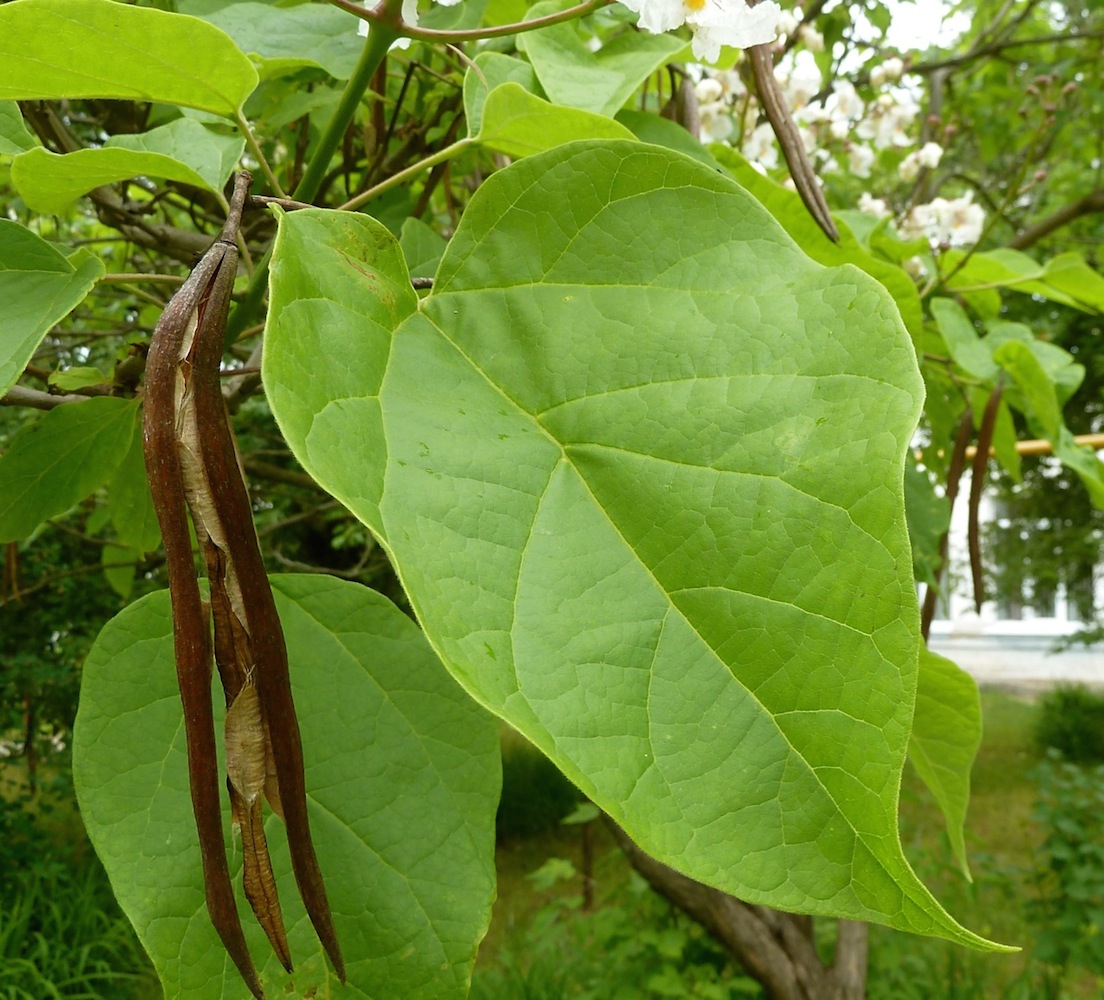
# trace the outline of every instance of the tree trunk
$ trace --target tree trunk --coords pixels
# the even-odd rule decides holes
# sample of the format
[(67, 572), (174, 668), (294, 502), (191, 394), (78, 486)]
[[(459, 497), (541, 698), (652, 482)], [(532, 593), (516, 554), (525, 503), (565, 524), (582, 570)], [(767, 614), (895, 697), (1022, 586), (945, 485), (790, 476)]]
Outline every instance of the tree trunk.
[(747, 973), (763, 985), (772, 1000), (864, 1000), (866, 991), (867, 925), (863, 922), (840, 920), (834, 964), (822, 964), (814, 944), (812, 918), (751, 904), (690, 879), (644, 853), (613, 821), (608, 821), (615, 838), (635, 868), (656, 891), (705, 928), (734, 956)]

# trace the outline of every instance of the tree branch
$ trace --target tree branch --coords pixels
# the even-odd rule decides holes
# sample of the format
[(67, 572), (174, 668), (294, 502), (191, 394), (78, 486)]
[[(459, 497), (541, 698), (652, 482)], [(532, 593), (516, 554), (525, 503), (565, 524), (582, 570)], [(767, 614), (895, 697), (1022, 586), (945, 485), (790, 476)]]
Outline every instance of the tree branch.
[(1104, 189), (1097, 189), (1075, 202), (1066, 206), (1020, 233), (1007, 244), (1009, 248), (1021, 250), (1031, 246), (1043, 239), (1054, 231), (1081, 217), (1104, 211)]
[(926, 75), (941, 69), (959, 67), (980, 58), (997, 54), (1015, 48), (1090, 40), (1104, 38), (1104, 29), (1076, 34), (1056, 34), (1025, 39), (1003, 41), (979, 48), (963, 55), (935, 61), (918, 63), (908, 67), (907, 73), (912, 74)]
[(606, 818), (614, 837), (634, 867), (654, 889), (706, 929), (734, 955), (747, 972), (765, 987), (773, 1000), (864, 1000), (866, 979), (866, 925), (849, 921), (841, 922), (836, 965), (827, 968), (820, 960), (813, 940), (811, 918), (750, 904), (687, 877), (643, 852), (614, 822)]

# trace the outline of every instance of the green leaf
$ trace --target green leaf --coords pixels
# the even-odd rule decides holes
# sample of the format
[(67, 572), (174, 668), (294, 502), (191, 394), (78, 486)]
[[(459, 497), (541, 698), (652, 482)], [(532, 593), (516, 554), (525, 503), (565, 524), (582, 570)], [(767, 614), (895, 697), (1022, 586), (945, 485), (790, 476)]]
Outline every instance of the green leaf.
[(104, 576), (109, 586), (125, 601), (129, 600), (133, 590), (136, 565), (141, 553), (130, 547), (109, 542), (101, 548), (101, 560)]
[(612, 119), (602, 115), (550, 103), (526, 91), (517, 83), (509, 82), (496, 87), (488, 96), (483, 106), (481, 129), (476, 141), (489, 148), (516, 158), (531, 155), (574, 140), (593, 139), (635, 139), (630, 131)]
[(59, 406), (22, 430), (0, 460), (0, 543), (25, 538), (43, 521), (63, 513), (109, 480), (130, 448), (136, 424), (137, 406), (136, 402), (98, 396), (86, 402)]
[(936, 494), (931, 480), (926, 472), (918, 468), (914, 458), (906, 463), (904, 478), (904, 493), (907, 521), (915, 579), (933, 586), (938, 585), (938, 574), (942, 561), (940, 554), (942, 540), (950, 525), (950, 510), (945, 498)]
[(984, 343), (993, 351), (1008, 341), (1017, 341), (1027, 346), (1038, 361), (1046, 377), (1053, 385), (1059, 406), (1064, 406), (1084, 381), (1085, 371), (1083, 366), (1075, 362), (1071, 354), (1055, 344), (1036, 338), (1029, 327), (1023, 324), (1003, 321), (990, 321), (987, 325), (989, 331)]
[(141, 434), (135, 434), (130, 447), (118, 468), (110, 485), (108, 500), (111, 521), (119, 541), (141, 553), (151, 552), (158, 547), (161, 538), (145, 468)]
[[(293, 883), (282, 824), (269, 815), (265, 827), (296, 971), (285, 975), (244, 901), (238, 900), (246, 936), (270, 996), (385, 997), (459, 998), (466, 996), (477, 943), (487, 928), (494, 891), (494, 816), (499, 786), (497, 727), (444, 672), (414, 624), (384, 598), (361, 586), (321, 576), (278, 576), (272, 580), (288, 646), (293, 687), (304, 747), (311, 828), (348, 969), (348, 985), (342, 989), (326, 965)], [(121, 904), (151, 955), (168, 998), (235, 1000), (249, 996), (210, 925), (204, 903), (200, 858), (189, 798), (181, 709), (176, 689), (168, 595), (160, 591), (134, 603), (104, 627), (84, 666), (79, 713), (74, 728), (74, 778), (83, 818)], [(215, 697), (220, 728), (223, 697)], [(240, 870), (240, 851), (230, 861)]]
[(969, 375), (990, 385), (994, 383), (1000, 370), (992, 355), (992, 346), (986, 341), (982, 341), (965, 311), (952, 299), (935, 297), (930, 302), (929, 307), (953, 360)]
[(465, 75), (463, 89), (465, 116), (470, 136), (477, 136), (482, 126), (484, 105), (490, 92), (503, 83), (515, 82), (531, 93), (538, 93), (540, 87), (531, 63), (495, 52), (483, 52), (476, 57), (472, 66)]
[(1029, 420), (1040, 436), (1053, 440), (1062, 421), (1060, 408), (1053, 383), (1029, 346), (1018, 340), (1007, 340), (993, 352), (993, 360), (1005, 371), (1011, 375), (1026, 404), (1024, 408)]
[[(553, 103), (611, 117), (619, 111), (648, 77), (684, 50), (685, 43), (671, 34), (649, 34), (630, 30), (622, 32), (606, 43), (596, 52), (587, 47), (576, 22), (567, 22), (553, 25), (518, 36), (518, 45), (531, 61), (542, 86)], [(559, 12), (572, 4), (567, 0), (543, 0), (528, 11), (526, 20)]]
[(1087, 312), (1104, 313), (1104, 278), (1088, 264), (1082, 256), (1075, 252), (1067, 252), (1059, 255), (1046, 263), (1043, 276), (1045, 284), (1055, 291), (1065, 295), (1079, 308)]
[(233, 117), (257, 84), (257, 75), (249, 60), (222, 31), (198, 19), (151, 8), (99, 0), (20, 0), (0, 5), (0, 100), (95, 98), (154, 101), (185, 106)]
[(1041, 297), (1090, 313), (1104, 312), (1104, 279), (1091, 268), (1080, 255), (1074, 252), (1064, 253), (1042, 266), (1027, 254), (1011, 249), (1000, 249), (968, 256), (962, 251), (949, 251), (940, 258), (940, 268), (950, 276), (946, 283), (948, 288), (961, 292), (1000, 288)]
[(303, 467), (369, 525), (387, 548), (432, 645), (464, 687), (523, 733), (649, 852), (685, 873), (750, 901), (799, 911), (851, 916), (991, 948), (953, 922), (918, 882), (901, 853), (896, 825), (897, 792), (911, 725), (919, 645), (918, 618), (901, 492), (904, 458), (920, 410), (921, 384), (911, 343), (884, 288), (854, 268), (825, 269), (806, 258), (758, 203), (728, 179), (681, 155), (633, 143), (578, 143), (520, 161), (492, 176), (472, 197), (427, 298), (417, 300), (393, 238), (372, 218), (308, 209), (281, 217), (274, 257), (264, 379), (273, 411)]
[(922, 647), (915, 714), (908, 758), (933, 795), (944, 816), (952, 851), (965, 877), (971, 880), (963, 833), (970, 792), (970, 774), (981, 738), (982, 725), (979, 693), (973, 678), (947, 659)]
[(220, 193), (244, 150), (244, 140), (237, 136), (220, 135), (190, 118), (182, 118), (143, 134), (112, 137), (103, 147), (59, 155), (39, 147), (17, 156), (12, 163), (12, 182), (30, 209), (47, 214), (59, 214), (74, 200), (96, 187), (142, 175), (178, 181)]
[(66, 393), (92, 386), (110, 384), (112, 380), (96, 367), (72, 367), (52, 373), (49, 378), (49, 385), (61, 392)]
[(1104, 466), (1091, 448), (1079, 446), (1063, 421), (1055, 382), (1040, 360), (1034, 348), (1038, 346), (1053, 347), (1035, 342), (1027, 343), (1017, 339), (1008, 339), (993, 352), (994, 360), (1011, 376), (1018, 394), (1018, 403), (1024, 410), (1033, 433), (1051, 442), (1054, 455), (1077, 474), (1086, 487), (1095, 506), (1104, 510)]
[(105, 272), (101, 261), (86, 250), (78, 250), (67, 258), (51, 245), (19, 224), (6, 219), (0, 219), (0, 302), (5, 303), (0, 318), (0, 395), (7, 392), (19, 377), (47, 332), (81, 302), (95, 283)]
[(0, 101), (0, 156), (7, 155), (14, 155), (33, 148), (38, 145), (38, 141), (27, 129), (17, 103), (13, 101)]
[(216, 26), (232, 38), (240, 50), (256, 58), (262, 77), (269, 78), (294, 72), (306, 66), (317, 66), (338, 80), (346, 80), (352, 75), (364, 44), (364, 39), (358, 35), (356, 19), (338, 8), (314, 4), (280, 8), (269, 4), (237, 0), (208, 13), (198, 14), (206, 21)]
[(661, 146), (680, 152), (693, 158), (715, 170), (721, 170), (720, 164), (700, 142), (683, 127), (672, 120), (650, 113), (629, 109), (622, 109), (616, 116), (616, 120), (631, 130), (634, 135), (642, 141)]
[(435, 273), (446, 245), (446, 240), (427, 224), (414, 217), (408, 217), (403, 223), (400, 235), (400, 243), (411, 277), (432, 277)]
[(836, 219), (840, 237), (839, 243), (831, 242), (812, 218), (798, 195), (759, 173), (746, 159), (729, 146), (713, 143), (708, 149), (740, 184), (765, 206), (793, 239), (815, 260), (827, 266), (853, 264), (880, 282), (893, 297), (904, 323), (914, 340), (919, 342), (922, 336), (923, 318), (919, 297), (914, 282), (903, 269), (874, 257), (864, 249), (840, 221)]

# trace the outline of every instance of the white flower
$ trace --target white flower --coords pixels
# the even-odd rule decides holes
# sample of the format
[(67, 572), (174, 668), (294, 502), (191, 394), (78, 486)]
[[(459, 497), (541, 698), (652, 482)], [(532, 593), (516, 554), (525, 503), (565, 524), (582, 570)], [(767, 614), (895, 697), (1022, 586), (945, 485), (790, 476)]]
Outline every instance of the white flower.
[(799, 30), (799, 35), (800, 39), (807, 49), (812, 52), (820, 52), (824, 50), (825, 44), (823, 35), (808, 25), (802, 25)]
[(857, 121), (862, 118), (865, 111), (865, 104), (858, 94), (853, 85), (847, 80), (838, 80), (833, 83), (833, 93), (828, 99), (828, 105), (840, 118)]
[(896, 57), (891, 57), (872, 69), (870, 75), (870, 82), (875, 87), (880, 87), (887, 82), (896, 81), (903, 75), (904, 65), (902, 60)]
[(688, 23), (693, 34), (692, 50), (696, 58), (711, 62), (717, 59), (722, 45), (743, 48), (772, 41), (776, 36), (776, 27), (782, 11), (774, 0), (767, 0), (752, 8), (743, 0), (622, 0), (625, 6), (639, 14), (638, 26), (652, 33), (663, 33)]
[(951, 200), (938, 198), (927, 204), (915, 206), (909, 213), (901, 227), (906, 238), (926, 237), (932, 244), (969, 245), (976, 243), (980, 238), (984, 228), (984, 209), (972, 203), (972, 192), (968, 192), (960, 198)]
[(850, 171), (855, 177), (866, 178), (870, 176), (871, 168), (875, 162), (876, 156), (875, 152), (868, 145), (852, 143), (848, 146), (847, 153)]
[(695, 88), (696, 96), (700, 106), (704, 109), (708, 105), (721, 102), (724, 96), (724, 87), (720, 81), (711, 77), (706, 77), (699, 82)]
[(781, 67), (776, 67), (775, 74), (791, 111), (797, 111), (804, 107), (814, 95), (821, 90), (821, 80), (820, 71), (813, 66), (806, 65), (801, 68), (793, 67), (789, 71)]
[(703, 143), (714, 142), (722, 142), (731, 136), (734, 131), (735, 127), (730, 111), (723, 103), (715, 102), (707, 105), (700, 106), (699, 111), (700, 122), (699, 126), (700, 132), (699, 138)]
[(769, 124), (765, 123), (756, 127), (747, 138), (744, 143), (742, 150), (744, 157), (766, 169), (772, 169), (778, 165), (778, 150), (772, 128)]
[(869, 193), (863, 192), (860, 197), (858, 205), (859, 211), (879, 219), (888, 217), (891, 213), (885, 200), (872, 197)]
[(922, 148), (907, 155), (898, 168), (899, 175), (906, 181), (910, 182), (916, 179), (922, 168), (931, 169), (938, 165), (943, 153), (942, 147), (935, 143), (929, 141)]
[(800, 23), (796, 17), (789, 11), (780, 13), (777, 24), (777, 32), (782, 35), (791, 36), (797, 31)]
[(898, 92), (893, 95), (883, 94), (867, 107), (867, 116), (857, 125), (856, 134), (861, 138), (873, 141), (875, 148), (881, 149), (892, 145), (900, 147), (910, 145), (912, 141), (906, 131), (919, 112), (919, 108), (908, 93)]

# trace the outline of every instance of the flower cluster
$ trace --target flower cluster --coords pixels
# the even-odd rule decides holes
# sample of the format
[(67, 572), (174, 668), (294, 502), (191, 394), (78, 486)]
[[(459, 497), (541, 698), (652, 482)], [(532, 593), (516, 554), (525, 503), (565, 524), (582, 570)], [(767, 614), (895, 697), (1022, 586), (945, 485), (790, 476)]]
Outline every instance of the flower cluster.
[(972, 192), (967, 192), (964, 196), (949, 200), (939, 196), (929, 203), (913, 206), (900, 225), (901, 235), (906, 238), (925, 237), (932, 245), (957, 246), (973, 245), (980, 240), (984, 227), (985, 215), (984, 210), (972, 202)]

